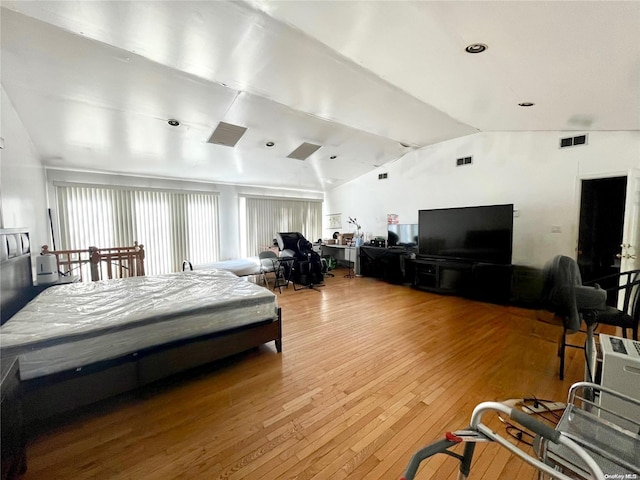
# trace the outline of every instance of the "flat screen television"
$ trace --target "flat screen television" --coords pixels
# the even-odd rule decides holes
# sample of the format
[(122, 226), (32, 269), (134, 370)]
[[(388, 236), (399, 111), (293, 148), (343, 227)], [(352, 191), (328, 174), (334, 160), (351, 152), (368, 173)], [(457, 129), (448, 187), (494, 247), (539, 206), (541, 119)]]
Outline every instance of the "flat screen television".
[(390, 224), (388, 227), (388, 246), (416, 246), (418, 242), (418, 224)]
[(497, 264), (510, 264), (512, 256), (513, 220), (513, 204), (496, 205), (423, 210), (419, 210), (419, 231), (418, 254), (423, 257), (433, 257), (445, 259), (464, 260)]

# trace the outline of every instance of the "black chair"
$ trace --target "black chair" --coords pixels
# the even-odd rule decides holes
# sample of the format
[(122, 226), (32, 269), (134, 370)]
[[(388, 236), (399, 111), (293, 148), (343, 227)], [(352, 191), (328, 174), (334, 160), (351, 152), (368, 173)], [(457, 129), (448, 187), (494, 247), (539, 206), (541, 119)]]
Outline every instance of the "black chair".
[[(561, 318), (563, 325), (563, 333), (559, 340), (558, 355), (560, 359), (559, 377), (564, 380), (565, 349), (569, 347), (585, 349), (586, 359), (591, 359), (591, 351), (596, 324), (596, 312), (606, 311), (606, 291), (597, 286), (583, 286), (578, 266), (575, 260), (569, 257), (558, 255), (546, 264), (543, 271), (543, 284), (542, 301), (545, 308)], [(584, 346), (568, 344), (565, 335), (579, 332), (583, 320), (586, 325), (587, 338)], [(592, 370), (588, 361), (587, 363), (590, 374)]]
[(589, 285), (615, 285), (605, 289), (610, 294), (618, 291), (618, 295), (607, 295), (610, 297), (617, 298), (620, 308), (613, 306), (607, 306), (605, 311), (596, 311), (595, 321), (598, 323), (615, 326), (621, 328), (623, 337), (627, 338), (627, 329), (631, 330), (632, 337), (635, 341), (639, 341), (640, 311), (640, 269), (609, 275), (595, 279), (587, 283)]
[(306, 288), (314, 288), (321, 285), (324, 278), (322, 271), (322, 264), (320, 255), (313, 250), (313, 246), (300, 232), (281, 232), (276, 234), (276, 239), (279, 247), (282, 252), (289, 251), (288, 255), (294, 258), (289, 276), (294, 285), (294, 290), (299, 290), (295, 285), (300, 285)]

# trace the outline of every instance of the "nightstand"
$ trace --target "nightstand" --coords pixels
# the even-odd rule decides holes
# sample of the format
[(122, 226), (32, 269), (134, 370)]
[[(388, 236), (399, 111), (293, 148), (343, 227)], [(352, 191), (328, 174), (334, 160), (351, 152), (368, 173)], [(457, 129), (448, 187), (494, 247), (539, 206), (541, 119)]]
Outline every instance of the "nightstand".
[(22, 411), (22, 404), (20, 386), (18, 358), (14, 357), (1, 358), (0, 365), (1, 376), (0, 391), (1, 400), (0, 404), (1, 460), (1, 480), (9, 480), (16, 479), (25, 472), (27, 467), (26, 454), (26, 439)]
[(72, 283), (76, 283), (80, 282), (80, 276), (76, 275), (68, 275), (66, 276), (60, 276), (56, 282), (39, 284), (37, 282), (34, 286), (35, 292), (36, 295), (40, 293), (50, 287)]

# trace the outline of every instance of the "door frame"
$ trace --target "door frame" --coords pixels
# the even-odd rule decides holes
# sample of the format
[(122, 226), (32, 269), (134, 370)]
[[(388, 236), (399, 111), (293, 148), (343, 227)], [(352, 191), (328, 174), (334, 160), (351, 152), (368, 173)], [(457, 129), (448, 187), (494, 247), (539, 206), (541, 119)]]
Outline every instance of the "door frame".
[[(579, 243), (580, 217), (582, 190), (583, 180), (595, 180), (612, 178), (617, 177), (627, 177), (627, 190), (628, 188), (628, 179), (632, 169), (625, 170), (621, 170), (596, 174), (578, 175), (576, 180), (575, 197), (575, 212), (574, 216), (575, 222), (575, 228), (573, 233), (574, 253), (574, 258), (577, 262)], [(623, 232), (627, 222), (627, 213), (628, 196), (625, 202), (625, 207), (623, 223)]]
[(633, 167), (628, 170), (627, 178), (625, 207), (623, 229), (623, 244), (633, 241), (632, 247), (626, 246), (621, 246), (622, 254), (631, 254), (635, 256), (635, 259), (621, 258), (621, 271), (627, 271), (640, 268), (640, 171), (640, 167)]

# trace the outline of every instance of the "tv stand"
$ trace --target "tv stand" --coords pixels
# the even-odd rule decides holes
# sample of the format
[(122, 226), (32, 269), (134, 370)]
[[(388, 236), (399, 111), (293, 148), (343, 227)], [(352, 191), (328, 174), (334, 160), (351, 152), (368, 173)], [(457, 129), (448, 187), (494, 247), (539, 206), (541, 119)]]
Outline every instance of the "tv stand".
[(386, 248), (382, 247), (362, 246), (359, 250), (359, 257), (360, 271), (363, 276), (381, 278), (388, 282), (396, 284), (409, 284), (413, 283), (413, 270), (410, 263), (411, 252), (402, 247), (394, 247)]
[(414, 268), (414, 278), (413, 287), (438, 293), (451, 294), (498, 303), (506, 303), (510, 300), (511, 292), (511, 276), (512, 266), (479, 262), (472, 260), (456, 260), (433, 257), (419, 257), (413, 260)]

